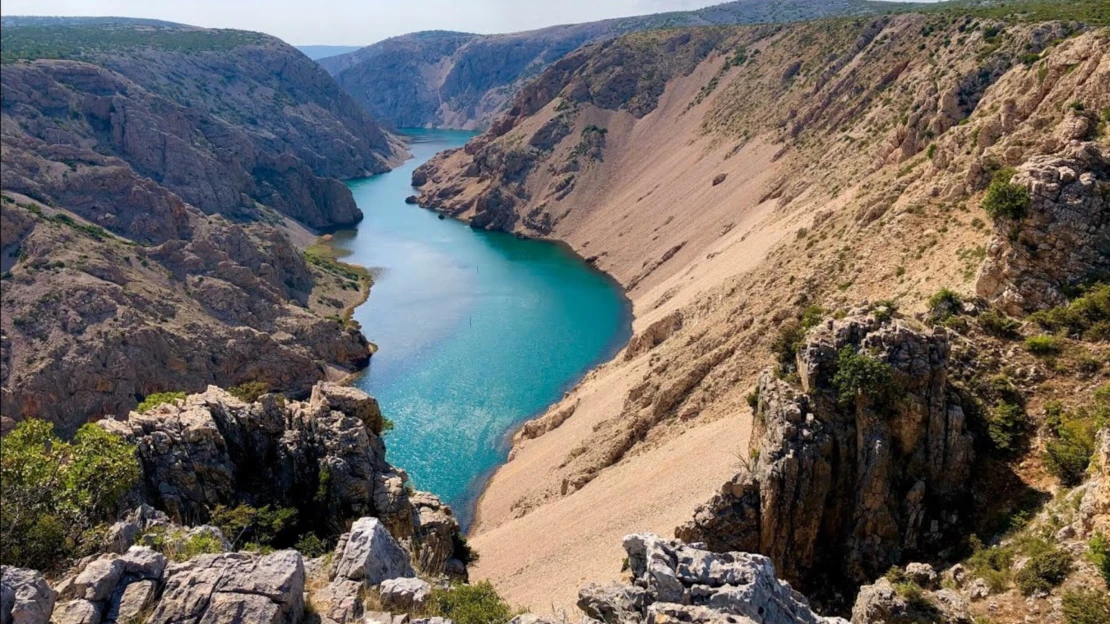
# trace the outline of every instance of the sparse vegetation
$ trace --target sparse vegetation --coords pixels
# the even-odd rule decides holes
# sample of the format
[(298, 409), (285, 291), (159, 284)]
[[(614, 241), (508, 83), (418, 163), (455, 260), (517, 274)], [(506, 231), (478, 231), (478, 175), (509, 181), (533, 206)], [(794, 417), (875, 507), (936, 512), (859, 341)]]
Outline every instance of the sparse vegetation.
[(5, 27), (0, 56), (0, 61), (8, 63), (20, 60), (49, 59), (80, 59), (111, 51), (151, 48), (186, 53), (228, 49), (265, 41), (265, 35), (252, 32), (220, 29), (205, 30), (158, 26), (146, 26), (139, 28), (123, 24), (106, 24), (88, 25), (54, 25)]
[(1070, 336), (1090, 341), (1103, 341), (1110, 340), (1110, 284), (1097, 284), (1087, 289), (1084, 293), (1067, 304), (1048, 310), (1034, 313), (1031, 318), (1046, 330), (1057, 332), (1065, 332)]
[(160, 405), (184, 400), (187, 396), (185, 392), (181, 391), (172, 391), (168, 392), (153, 393), (145, 397), (135, 409), (140, 413), (145, 413)]
[(930, 298), (927, 304), (929, 319), (935, 323), (942, 323), (950, 319), (951, 317), (962, 313), (963, 309), (963, 298), (957, 293), (947, 288), (943, 288)]
[(471, 585), (457, 584), (448, 588), (434, 587), (430, 596), (427, 610), (429, 615), (447, 618), (458, 624), (505, 624), (517, 614), (498, 594), (488, 580)]
[(1029, 191), (1025, 187), (1009, 182), (1016, 170), (1010, 168), (1006, 168), (996, 172), (987, 190), (982, 203), (983, 209), (994, 219), (1004, 218), (1014, 220), (1018, 220), (1024, 217), (1030, 207), (1031, 201)]
[(1018, 440), (1029, 428), (1029, 419), (1024, 407), (1015, 403), (1002, 401), (998, 403), (988, 413), (988, 435), (996, 449), (1006, 452), (1016, 450)]
[(779, 332), (772, 343), (771, 348), (777, 359), (777, 368), (780, 374), (787, 374), (795, 371), (797, 351), (804, 342), (807, 332), (821, 322), (826, 312), (821, 307), (811, 306), (804, 311), (800, 319), (787, 321), (780, 326)]
[(49, 570), (67, 558), (74, 556), (94, 537), (91, 528), (108, 519), (122, 496), (133, 487), (139, 477), (139, 466), (134, 447), (96, 424), (86, 424), (79, 429), (70, 443), (55, 436), (51, 423), (29, 418), (22, 422), (3, 438), (0, 448), (0, 560), (5, 564)]
[(1081, 405), (1073, 410), (1067, 410), (1058, 404), (1051, 404), (1046, 410), (1046, 417), (1050, 438), (1046, 443), (1043, 458), (1047, 469), (1065, 485), (1074, 486), (1081, 482), (1087, 470), (1094, 452), (1097, 432), (1110, 423), (1110, 392), (1097, 392), (1089, 405)]
[(256, 401), (263, 395), (269, 392), (269, 386), (263, 382), (254, 381), (256, 382), (249, 382), (228, 388), (228, 392), (240, 400), (246, 403), (252, 403)]
[(978, 317), (978, 321), (980, 326), (985, 333), (1000, 338), (1012, 338), (1016, 337), (1020, 324), (1018, 321), (1007, 316), (1003, 313), (993, 308), (982, 313)]
[(1065, 624), (1104, 624), (1110, 621), (1110, 596), (1105, 592), (1098, 589), (1078, 589), (1065, 592), (1062, 603)]
[(1024, 342), (1026, 350), (1035, 355), (1042, 356), (1046, 356), (1059, 354), (1062, 350), (1062, 345), (1060, 340), (1054, 336), (1045, 334), (1028, 337)]
[(1088, 542), (1088, 557), (1095, 566), (1106, 583), (1110, 586), (1110, 542), (1104, 534), (1100, 532), (1095, 532)]
[(243, 503), (233, 508), (220, 505), (213, 510), (211, 520), (224, 534), (234, 547), (249, 550), (265, 550), (284, 542), (290, 542), (288, 532), (296, 523), (297, 513), (296, 509), (265, 506), (258, 509)]

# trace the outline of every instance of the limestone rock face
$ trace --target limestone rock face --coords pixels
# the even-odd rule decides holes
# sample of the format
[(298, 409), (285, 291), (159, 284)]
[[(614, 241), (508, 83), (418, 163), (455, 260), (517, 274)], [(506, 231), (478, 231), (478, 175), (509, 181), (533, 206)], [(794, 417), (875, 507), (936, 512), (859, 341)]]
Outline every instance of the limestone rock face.
[[(127, 421), (105, 420), (100, 425), (136, 443), (142, 471), (139, 497), (178, 519), (204, 520), (215, 505), (233, 506), (244, 502), (256, 507), (272, 505), (297, 509), (299, 521), (325, 529), (334, 519), (366, 516), (375, 537), (383, 532), (408, 565), (408, 553), (395, 543), (391, 533), (415, 554), (420, 569), (433, 575), (446, 571), (459, 527), (450, 509), (429, 493), (410, 493), (405, 486), (407, 475), (388, 464), (381, 435), (383, 420), (376, 400), (359, 390), (330, 383), (317, 384), (306, 402), (288, 402), (274, 395), (265, 395), (250, 405), (215, 387), (176, 403), (164, 404), (143, 414), (133, 413)], [(137, 517), (127, 519), (117, 533), (135, 533), (153, 523), (169, 521)], [(404, 566), (391, 565), (388, 573), (374, 582), (403, 575)]]
[(1110, 182), (1110, 152), (1104, 144), (1071, 140), (1059, 153), (1036, 157), (1018, 167), (1012, 182), (1029, 189), (1032, 202), (1027, 215), (1019, 220), (997, 219), (995, 225), (996, 233), (989, 246), (987, 259), (980, 271), (976, 286), (978, 294), (991, 300), (1013, 315), (1066, 304), (1065, 288), (1083, 280), (1106, 278), (1110, 265), (1110, 198), (1105, 189)]
[(714, 553), (698, 546), (665, 540), (649, 533), (625, 536), (623, 542), (632, 576), (632, 585), (586, 586), (580, 592), (579, 607), (590, 617), (610, 624), (639, 622), (720, 622), (778, 624), (836, 624), (844, 621), (837, 618), (825, 618), (814, 613), (803, 596), (775, 577), (774, 567), (768, 557), (740, 552)]
[(431, 588), (430, 584), (422, 579), (414, 578), (396, 578), (381, 582), (380, 588), (380, 599), (383, 607), (392, 610), (406, 612), (423, 608), (430, 596)]
[[(698, 509), (693, 520), (675, 530), (681, 540), (705, 542), (714, 551), (748, 550), (769, 556), (785, 579), (808, 586), (820, 570), (832, 580), (864, 582), (879, 575), (904, 556), (942, 544), (948, 531), (958, 527), (974, 454), (959, 397), (947, 384), (948, 340), (943, 330), (923, 334), (897, 322), (883, 325), (871, 316), (854, 316), (813, 329), (797, 356), (800, 389), (766, 372), (761, 378), (752, 447), (759, 454), (751, 469), (730, 480), (713, 499)], [(838, 353), (847, 346), (889, 364), (898, 399), (884, 404), (875, 396), (838, 397), (832, 380), (837, 371)]]
[(144, 612), (154, 601), (158, 589), (161, 585), (168, 562), (164, 555), (144, 546), (132, 546), (122, 554), (106, 554), (90, 561), (83, 561), (79, 566), (75, 577), (64, 579), (58, 584), (59, 603), (55, 606), (52, 618), (55, 623), (78, 624), (94, 624), (100, 622), (126, 622)]
[(248, 621), (269, 624), (292, 624), (300, 621), (304, 610), (304, 565), (300, 554), (295, 551), (279, 551), (262, 557), (244, 553), (231, 553), (198, 556), (186, 562), (171, 564), (166, 571), (164, 592), (149, 621), (153, 624), (169, 624), (185, 621), (231, 623)]
[(0, 567), (0, 624), (48, 624), (57, 596), (56, 592), (48, 585), (42, 574), (36, 571), (4, 565)]

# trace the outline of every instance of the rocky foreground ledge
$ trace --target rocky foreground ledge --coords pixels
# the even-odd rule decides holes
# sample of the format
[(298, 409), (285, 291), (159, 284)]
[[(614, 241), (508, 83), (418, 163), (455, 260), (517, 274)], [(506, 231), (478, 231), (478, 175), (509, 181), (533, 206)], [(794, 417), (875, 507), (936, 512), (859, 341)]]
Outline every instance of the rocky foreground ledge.
[[(3, 568), (3, 602), (0, 615), (4, 624), (97, 624), (103, 622), (144, 622), (150, 624), (202, 623), (333, 624), (449, 624), (451, 620), (425, 615), (433, 583), (416, 576), (406, 551), (375, 518), (362, 518), (343, 537), (332, 555), (307, 561), (293, 549), (264, 555), (240, 552), (202, 555), (176, 564), (146, 546), (132, 545), (122, 554), (107, 554), (81, 561), (75, 573), (50, 586), (39, 572), (8, 567)], [(712, 553), (700, 546), (665, 540), (650, 534), (633, 534), (624, 538), (631, 578), (628, 584), (587, 585), (580, 591), (578, 624), (848, 624), (847, 620), (815, 614), (805, 597), (777, 578), (769, 558), (751, 553)], [(854, 624), (915, 621), (905, 602), (885, 579), (862, 590), (852, 620)], [(970, 622), (953, 592), (951, 608), (942, 612), (945, 622)], [(518, 615), (508, 624), (557, 624), (555, 620), (531, 614)]]

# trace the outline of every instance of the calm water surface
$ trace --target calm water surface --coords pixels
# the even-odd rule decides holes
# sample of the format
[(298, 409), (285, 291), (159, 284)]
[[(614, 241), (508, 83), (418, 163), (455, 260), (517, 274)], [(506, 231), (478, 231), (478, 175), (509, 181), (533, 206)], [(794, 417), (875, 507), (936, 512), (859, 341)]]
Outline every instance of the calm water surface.
[(592, 366), (609, 357), (627, 340), (630, 332), (629, 304), (617, 285), (559, 245), (478, 230), (403, 202), (414, 191), (409, 184), (412, 170), (440, 150), (462, 145), (473, 134), (464, 132), (411, 130), (413, 159), (391, 172), (349, 184), (365, 218), (356, 229), (335, 234), (339, 246), (350, 251), (347, 261), (380, 270), (367, 302), (354, 313), (369, 338), (379, 346), (369, 369), (356, 384), (378, 398), (384, 414), (396, 424), (387, 438), (389, 460), (409, 472), (415, 486), (441, 496), (468, 526), (474, 502), (486, 477), (507, 457), (506, 433), (556, 400)]

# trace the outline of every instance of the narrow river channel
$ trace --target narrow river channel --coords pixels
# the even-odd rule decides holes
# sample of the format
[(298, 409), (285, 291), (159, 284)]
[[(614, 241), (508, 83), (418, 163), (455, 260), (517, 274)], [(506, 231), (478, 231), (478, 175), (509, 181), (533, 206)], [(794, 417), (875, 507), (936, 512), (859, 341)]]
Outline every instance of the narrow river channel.
[(612, 356), (630, 336), (630, 307), (619, 286), (559, 244), (476, 230), (405, 202), (413, 169), (441, 150), (463, 145), (473, 134), (464, 132), (411, 130), (413, 158), (389, 173), (349, 183), (365, 218), (356, 229), (335, 233), (336, 245), (351, 253), (343, 259), (377, 271), (369, 300), (353, 313), (369, 339), (379, 346), (369, 369), (355, 384), (375, 396), (395, 426), (386, 439), (389, 460), (409, 472), (415, 487), (433, 492), (453, 506), (465, 526), (469, 526), (475, 502), (487, 477), (508, 455), (507, 433), (554, 402), (591, 367)]

